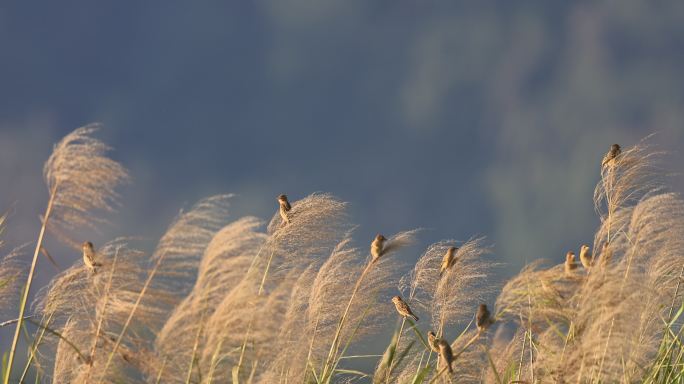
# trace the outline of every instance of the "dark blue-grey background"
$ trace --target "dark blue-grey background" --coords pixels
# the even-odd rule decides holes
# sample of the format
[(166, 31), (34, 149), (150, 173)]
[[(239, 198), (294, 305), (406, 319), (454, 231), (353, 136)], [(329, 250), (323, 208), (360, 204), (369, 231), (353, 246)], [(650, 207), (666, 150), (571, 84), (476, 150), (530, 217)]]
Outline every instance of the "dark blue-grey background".
[[(614, 141), (629, 146), (652, 132), (658, 132), (652, 142), (669, 153), (664, 168), (674, 173), (684, 172), (684, 1), (537, 2), (327, 1), (243, 1), (2, 2), (0, 15), (0, 211), (14, 205), (5, 239), (11, 246), (34, 240), (47, 194), (41, 178), (41, 167), (56, 140), (80, 125), (99, 120), (106, 126), (99, 136), (117, 149), (112, 156), (130, 168), (134, 183), (123, 189), (121, 210), (95, 239), (96, 245), (118, 235), (139, 235), (155, 241), (180, 208), (211, 194), (235, 192), (235, 213), (270, 217), (276, 207), (275, 196), (285, 192), (295, 200), (315, 191), (328, 191), (351, 203), (360, 243), (368, 242), (376, 232), (388, 233), (424, 226), (423, 245), (444, 238), (466, 239), (475, 234), (487, 235), (510, 275), (526, 261), (542, 257), (561, 260), (566, 250), (590, 242), (597, 222), (591, 199), (602, 155)], [(62, 268), (79, 258), (78, 254), (60, 251), (56, 256)], [(43, 284), (55, 271), (41, 259), (39, 278)], [(669, 179), (675, 190), (684, 191), (682, 176)]]

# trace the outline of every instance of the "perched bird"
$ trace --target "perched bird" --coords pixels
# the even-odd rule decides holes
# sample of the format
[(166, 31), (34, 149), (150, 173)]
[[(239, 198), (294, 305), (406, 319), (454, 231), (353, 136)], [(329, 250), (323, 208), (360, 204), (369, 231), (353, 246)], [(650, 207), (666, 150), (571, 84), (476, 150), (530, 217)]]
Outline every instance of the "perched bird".
[(445, 364), (449, 373), (452, 374), (453, 372), (452, 366), (453, 360), (453, 353), (451, 347), (448, 342), (442, 339), (438, 339), (436, 342), (439, 350), (439, 355), (441, 359), (442, 363), (440, 364)]
[(414, 319), (414, 321), (418, 321), (419, 320), (417, 316), (413, 313), (407, 303), (403, 301), (403, 299), (399, 296), (394, 296), (392, 299), (397, 311), (401, 316), (406, 317), (410, 317)]
[(593, 267), (593, 258), (588, 245), (585, 244), (581, 246), (580, 251), (580, 260), (584, 268), (588, 270), (592, 265)]
[(565, 273), (568, 274), (572, 274), (575, 269), (576, 271), (577, 265), (575, 262), (575, 253), (569, 250), (566, 254), (566, 258), (564, 268), (565, 266)]
[(600, 265), (603, 269), (604, 268), (611, 262), (612, 258), (612, 249), (610, 248), (608, 243), (603, 243), (602, 248), (601, 254), (599, 259)]
[(97, 272), (96, 268), (102, 265), (95, 261), (95, 251), (92, 242), (87, 241), (82, 244), (83, 258), (84, 263), (87, 268), (94, 274)]
[(279, 212), (284, 224), (289, 224), (290, 220), (289, 221), (288, 213), (291, 209), (291, 206), (286, 195), (282, 194), (278, 196), (279, 208)]
[(447, 251), (443, 257), (440, 269), (440, 277), (444, 272), (450, 268), (455, 264), (456, 260), (455, 254), (458, 248), (451, 246), (453, 247), (449, 247)]
[(483, 332), (485, 330), (493, 323), (493, 319), (491, 319), (491, 315), (486, 305), (487, 304), (480, 304), (476, 316), (476, 325), (479, 332)]
[(438, 343), (439, 339), (437, 338), (435, 333), (433, 331), (429, 331), (428, 334), (428, 343), (431, 349), (435, 352), (439, 353), (439, 348)]
[(610, 149), (605, 155), (602, 161), (602, 167), (608, 166), (612, 167), (615, 163), (616, 159), (621, 153), (621, 149), (620, 145), (616, 144), (613, 144)]
[(385, 241), (387, 240), (382, 234), (378, 234), (374, 239), (371, 245), (370, 251), (372, 258), (372, 262), (376, 261), (383, 255), (384, 251)]

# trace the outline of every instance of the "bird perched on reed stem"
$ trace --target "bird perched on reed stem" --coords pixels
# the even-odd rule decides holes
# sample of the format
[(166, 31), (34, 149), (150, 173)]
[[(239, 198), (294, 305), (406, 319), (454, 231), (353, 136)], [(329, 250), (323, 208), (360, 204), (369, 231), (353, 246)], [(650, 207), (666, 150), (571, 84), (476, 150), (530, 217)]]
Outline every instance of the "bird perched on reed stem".
[(436, 342), (439, 350), (439, 355), (441, 359), (441, 364), (445, 364), (449, 373), (453, 375), (453, 370), (452, 366), (453, 360), (453, 352), (448, 342), (442, 339), (438, 339)]
[(376, 261), (383, 255), (384, 251), (385, 242), (387, 239), (381, 234), (377, 234), (372, 243), (370, 250), (372, 258), (372, 262)]
[(440, 269), (440, 276), (455, 264), (456, 260), (455, 254), (458, 248), (452, 246), (448, 248), (444, 256), (443, 257)]
[(485, 331), (493, 322), (493, 320), (489, 311), (486, 304), (480, 304), (476, 316), (476, 325), (479, 332)]
[(616, 144), (613, 144), (610, 149), (604, 156), (603, 160), (602, 161), (602, 167), (604, 167), (608, 166), (613, 167), (615, 164), (617, 158), (621, 153), (621, 149), (620, 145)]
[(406, 302), (404, 302), (402, 298), (399, 296), (395, 296), (391, 299), (394, 304), (398, 313), (403, 317), (408, 317), (413, 318), (414, 321), (419, 321), (418, 317), (414, 314)]
[(567, 275), (571, 274), (576, 270), (577, 266), (575, 262), (575, 253), (571, 251), (566, 252), (566, 257), (564, 266), (565, 272)]
[(438, 339), (433, 331), (429, 331), (427, 335), (428, 335), (428, 344), (429, 346), (434, 352), (439, 353)]
[(584, 244), (583, 244), (580, 249), (580, 260), (584, 268), (588, 270), (593, 266), (593, 258), (588, 245)]
[(87, 241), (82, 244), (83, 258), (84, 264), (94, 275), (97, 271), (96, 268), (102, 265), (95, 261), (95, 252), (94, 247), (92, 242)]
[(291, 209), (291, 206), (288, 200), (288, 197), (284, 194), (282, 194), (278, 196), (279, 208), (279, 212), (284, 224), (289, 224), (290, 220), (289, 219), (288, 213)]

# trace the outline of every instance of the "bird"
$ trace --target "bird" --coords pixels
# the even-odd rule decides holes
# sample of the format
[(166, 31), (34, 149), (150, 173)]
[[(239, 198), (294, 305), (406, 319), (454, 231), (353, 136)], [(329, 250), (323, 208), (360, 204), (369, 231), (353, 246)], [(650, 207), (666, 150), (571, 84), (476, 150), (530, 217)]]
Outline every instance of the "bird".
[(583, 244), (580, 249), (580, 260), (584, 268), (588, 270), (593, 266), (593, 259), (590, 250), (589, 246), (585, 244)]
[(455, 252), (456, 252), (458, 248), (452, 246), (447, 249), (447, 250), (444, 256), (443, 257), (440, 269), (440, 276), (442, 276), (444, 272), (453, 266), (457, 260), (455, 256)]
[(480, 304), (476, 316), (476, 325), (479, 332), (482, 332), (488, 328), (493, 322), (489, 311), (486, 304)]
[(288, 200), (288, 197), (284, 194), (280, 194), (277, 199), (279, 203), (279, 212), (282, 219), (283, 224), (289, 224), (290, 220), (289, 221), (288, 213), (291, 209), (291, 206)]
[(443, 364), (445, 364), (449, 373), (452, 374), (453, 372), (452, 366), (453, 358), (453, 352), (448, 342), (442, 339), (438, 339), (436, 342), (439, 350), (439, 355)]
[(83, 260), (86, 267), (94, 274), (97, 272), (96, 268), (102, 265), (95, 261), (95, 252), (94, 247), (92, 242), (87, 241), (82, 244), (83, 256)]
[(612, 167), (615, 163), (616, 159), (621, 153), (621, 149), (620, 145), (616, 144), (613, 144), (610, 149), (604, 156), (603, 160), (602, 161), (602, 167), (608, 166)]
[(576, 271), (577, 265), (575, 262), (575, 253), (569, 250), (566, 254), (566, 258), (564, 268), (565, 266), (565, 273), (568, 274), (572, 274), (575, 269)]
[(384, 251), (385, 242), (387, 239), (381, 234), (377, 234), (372, 243), (370, 250), (372, 258), (372, 262), (376, 261), (383, 255)]
[(435, 352), (439, 353), (439, 347), (437, 343), (439, 339), (437, 338), (435, 333), (433, 331), (429, 331), (428, 334), (428, 343), (431, 349)]
[(414, 321), (418, 321), (419, 319), (411, 310), (407, 303), (403, 301), (403, 299), (399, 296), (394, 296), (392, 299), (397, 311), (401, 316), (405, 317), (409, 317), (413, 318)]

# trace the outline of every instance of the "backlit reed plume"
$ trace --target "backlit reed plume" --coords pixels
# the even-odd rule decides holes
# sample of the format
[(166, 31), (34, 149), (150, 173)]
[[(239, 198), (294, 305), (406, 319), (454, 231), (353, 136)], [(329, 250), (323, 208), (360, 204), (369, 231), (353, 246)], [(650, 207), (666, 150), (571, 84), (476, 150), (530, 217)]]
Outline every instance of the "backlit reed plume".
[[(317, 270), (352, 226), (347, 221), (346, 204), (327, 194), (314, 194), (293, 203), (288, 213), (289, 223), (284, 223), (279, 213), (275, 214), (268, 228), (269, 235), (259, 247), (255, 247), (252, 262), (244, 272), (244, 277), (219, 303), (216, 310), (208, 319), (208, 332), (212, 333), (207, 343), (204, 360), (211, 360), (211, 371), (221, 375), (232, 370), (240, 377), (248, 378), (253, 367), (258, 365), (264, 367), (275, 361), (275, 357), (267, 357), (263, 354), (279, 342), (272, 337), (281, 334), (291, 338), (293, 333), (284, 328), (294, 323), (282, 315), (293, 316), (296, 311), (291, 308), (300, 306), (309, 294), (302, 281), (309, 271)], [(232, 324), (233, 327), (227, 335), (225, 324)], [(294, 276), (300, 277), (292, 282)], [(294, 291), (297, 295), (290, 294)]]
[(482, 258), (491, 251), (489, 247), (484, 245), (484, 238), (474, 238), (460, 245), (455, 252), (453, 265), (442, 273), (440, 271), (443, 257), (449, 248), (456, 244), (452, 241), (445, 241), (431, 245), (419, 259), (410, 275), (403, 277), (400, 289), (405, 292), (424, 310), (431, 314), (432, 326), (439, 337), (444, 327), (454, 325), (472, 317), (473, 309), (493, 292), (495, 286), (491, 280), (493, 263)]
[(95, 223), (103, 221), (92, 211), (112, 211), (117, 201), (116, 187), (128, 180), (127, 172), (121, 165), (105, 156), (109, 148), (100, 141), (89, 136), (100, 127), (96, 123), (75, 130), (56, 144), (51, 155), (45, 164), (43, 172), (49, 194), (49, 198), (45, 213), (42, 217), (42, 224), (38, 237), (23, 296), (20, 302), (18, 319), (8, 361), (8, 368), (5, 374), (5, 382), (8, 382), (11, 375), (16, 348), (31, 287), (39, 253), (42, 248), (44, 235), (47, 225), (51, 221), (59, 227), (70, 229), (81, 227), (94, 227)]
[[(128, 247), (128, 239), (117, 239), (97, 249), (97, 258), (101, 265), (100, 273), (93, 275), (78, 257), (76, 264), (58, 275), (50, 283), (38, 296), (36, 310), (41, 316), (36, 341), (38, 365), (43, 375), (51, 376), (55, 382), (89, 383), (101, 380), (134, 382), (141, 380), (145, 367), (143, 355), (149, 354), (149, 334), (146, 330), (153, 329), (157, 318), (162, 315), (151, 303), (164, 298), (150, 295), (137, 309), (137, 316), (132, 324), (136, 332), (128, 335), (114, 352), (115, 341), (127, 318), (142, 287), (144, 253)], [(115, 355), (108, 370), (103, 370), (110, 353)]]
[[(397, 251), (414, 243), (416, 234), (419, 230), (410, 230), (397, 233), (385, 241), (384, 246), (378, 257), (372, 257), (369, 252), (365, 266), (361, 271), (357, 278), (353, 288), (339, 319), (336, 326), (334, 334), (330, 343), (327, 357), (325, 358), (321, 375), (324, 380), (330, 380), (339, 361), (345, 349), (342, 343), (342, 336), (346, 329), (354, 329), (354, 324), (350, 322), (350, 313), (366, 309), (355, 306), (352, 312), (352, 306), (363, 303), (362, 299), (355, 303), (359, 289), (373, 287), (388, 281), (387, 277), (390, 270), (396, 272), (402, 270), (398, 267), (398, 261), (392, 257)], [(388, 302), (386, 306), (388, 313), (392, 313), (391, 304)], [(396, 287), (399, 281), (398, 275), (394, 282)]]
[(211, 361), (202, 361), (207, 333), (215, 330), (206, 330), (206, 323), (213, 314), (216, 307), (222, 300), (243, 278), (254, 256), (254, 252), (264, 243), (265, 235), (256, 231), (262, 224), (256, 218), (245, 217), (227, 225), (215, 235), (205, 250), (199, 266), (197, 280), (191, 292), (175, 309), (160, 331), (156, 341), (156, 349), (160, 359), (166, 362), (161, 376), (165, 382), (185, 382), (189, 376), (192, 380), (198, 380), (202, 372), (206, 375), (209, 371)]
[(645, 195), (657, 191), (661, 186), (656, 168), (656, 161), (662, 154), (650, 149), (646, 138), (636, 145), (626, 150), (622, 150), (620, 154), (608, 164), (601, 167), (601, 179), (594, 191), (594, 202), (595, 208), (601, 219), (601, 225), (596, 234), (594, 245), (595, 250), (600, 250), (603, 243), (610, 243), (613, 237), (622, 231), (627, 223), (623, 219), (625, 215), (619, 213), (620, 210), (633, 205)]
[(22, 254), (23, 247), (14, 250), (5, 256), (0, 261), (0, 315), (3, 317), (0, 323), (3, 323), (7, 316), (16, 316), (10, 308), (15, 308), (19, 298), (24, 276), (26, 272), (26, 266), (18, 259)]
[[(577, 318), (577, 340), (573, 352), (565, 361), (566, 372), (572, 373), (570, 377), (589, 378), (595, 381), (616, 381), (631, 382), (644, 376), (643, 366), (654, 359), (663, 332), (662, 319), (669, 319), (673, 311), (673, 304), (682, 299), (679, 286), (684, 265), (684, 256), (681, 252), (684, 233), (684, 203), (675, 195), (668, 192), (647, 196), (630, 210), (631, 214), (626, 220), (627, 226), (624, 230), (624, 236), (617, 236), (615, 242), (610, 244), (613, 254), (613, 263), (607, 268), (590, 277), (580, 293), (579, 312)], [(573, 362), (583, 367), (581, 371), (572, 372), (571, 366)]]
[(182, 211), (175, 219), (161, 238), (152, 256), (153, 261), (161, 260), (154, 279), (152, 285), (158, 289), (174, 293), (177, 298), (178, 302), (190, 292), (198, 277), (198, 269), (203, 255), (207, 246), (217, 232), (228, 223), (229, 207), (232, 195), (217, 195), (200, 200), (187, 211)]

